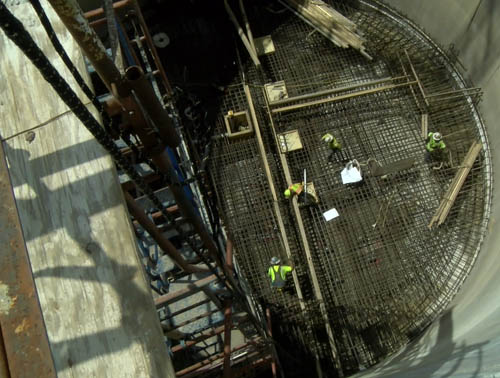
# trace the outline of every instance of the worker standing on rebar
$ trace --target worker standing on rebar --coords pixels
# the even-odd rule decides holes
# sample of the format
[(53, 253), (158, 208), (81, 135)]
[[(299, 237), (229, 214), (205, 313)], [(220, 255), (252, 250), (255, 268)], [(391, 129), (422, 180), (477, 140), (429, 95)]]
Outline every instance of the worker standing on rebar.
[(335, 153), (341, 151), (341, 145), (333, 135), (329, 133), (327, 133), (322, 136), (322, 141), (324, 141), (328, 146), (333, 153)]
[(443, 140), (442, 141), (442, 137), (441, 133), (437, 132), (430, 132), (426, 140), (426, 150), (428, 151), (429, 155), (435, 158), (437, 158), (441, 157), (446, 148), (446, 146)]
[(293, 195), (299, 195), (303, 190), (303, 183), (296, 183), (291, 185), (284, 191), (284, 195), (286, 199), (290, 199)]
[(289, 272), (293, 271), (293, 267), (289, 265), (281, 265), (281, 260), (277, 256), (272, 257), (270, 262), (270, 266), (268, 270), (268, 275), (271, 280), (271, 287), (278, 289), (279, 292), (285, 287), (286, 283), (286, 277)]

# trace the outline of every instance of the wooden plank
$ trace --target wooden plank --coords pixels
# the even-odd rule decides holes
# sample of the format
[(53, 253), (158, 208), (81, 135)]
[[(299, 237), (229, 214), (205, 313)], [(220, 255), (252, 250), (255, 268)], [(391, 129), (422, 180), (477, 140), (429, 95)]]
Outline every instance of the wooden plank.
[(428, 115), (427, 113), (423, 113), (421, 119), (421, 135), (423, 140), (427, 139), (428, 131)]
[(390, 163), (386, 165), (382, 166), (378, 164), (374, 161), (369, 161), (369, 166), (371, 175), (376, 176), (382, 176), (397, 172), (411, 168), (414, 164), (416, 159), (414, 158), (403, 159), (395, 162)]
[(251, 44), (248, 38), (243, 31), (236, 18), (232, 10), (228, 4), (226, 0), (224, 1), (225, 8), (228, 14), (231, 21), (234, 25), (241, 40), (248, 52), (252, 60), (256, 67), (260, 67), (260, 62), (258, 58), (257, 53), (253, 45), (253, 40)]
[(429, 230), (437, 223), (438, 226), (444, 223), (465, 181), (465, 180), (482, 148), (482, 144), (476, 141), (474, 141), (455, 176), (451, 183), (442, 200), (439, 207), (428, 226)]
[[(4, 75), (1, 97), (0, 123), (3, 137), (10, 137), (4, 144), (17, 205), (51, 349), (58, 377), (125, 376), (135, 377), (174, 376), (172, 365), (165, 348), (162, 332), (142, 266), (113, 161), (72, 113), (65, 113), (66, 109), (61, 100), (14, 46), (0, 32), (0, 65)], [(33, 16), (29, 2), (9, 2), (11, 11), (22, 20), (39, 45), (55, 64), (59, 65), (46, 36), (40, 32), (37, 19)], [(79, 50), (69, 37), (63, 41), (69, 55), (78, 63), (82, 56)], [(57, 33), (63, 32), (63, 26), (46, 3), (42, 2)], [(68, 79), (72, 76), (63, 70), (63, 75)]]
[[(51, 87), (45, 85), (43, 91), (37, 91), (38, 86), (26, 87), (26, 83), (45, 83), (44, 79), (33, 64), (27, 60), (17, 46), (6, 37), (4, 33), (0, 33), (0, 69), (3, 79), (0, 88), (0, 137), (4, 139), (41, 125), (69, 110), (69, 109), (61, 100), (51, 101), (48, 107), (39, 101), (50, 97), (56, 99), (57, 95)], [(67, 81), (84, 103), (89, 102), (74, 80), (71, 74), (57, 54), (31, 5), (28, 1), (11, 2), (7, 2), (9, 10), (28, 28), (30, 34), (55, 67)], [(70, 58), (81, 73), (86, 72), (83, 56), (69, 33), (60, 22), (52, 22), (53, 27), (60, 41)], [(59, 20), (55, 13), (45, 0), (40, 0), (50, 21)], [(85, 79), (87, 75), (82, 75)], [(87, 83), (91, 82), (87, 79)]]
[(333, 88), (302, 95), (291, 97), (287, 97), (283, 99), (275, 101), (269, 101), (271, 107), (276, 106), (308, 99), (324, 96), (331, 94), (347, 91), (355, 89), (362, 87), (367, 87), (392, 81), (408, 78), (408, 76), (401, 76), (397, 77), (388, 77), (381, 79), (356, 84), (347, 86)]
[[(302, 242), (313, 286), (315, 296), (319, 303), (319, 309), (325, 323), (325, 328), (330, 346), (332, 357), (338, 373), (340, 377), (344, 377), (340, 365), (340, 361), (334, 339), (333, 331), (331, 327), (330, 322), (324, 301), (312, 258), (312, 254), (306, 234), (298, 204), (298, 196), (294, 196), (292, 200), (292, 204), (296, 222)], [(280, 151), (279, 155), (287, 185), (291, 185), (293, 183), (285, 154)], [(270, 107), (266, 97), (264, 96), (266, 100), (266, 108), (269, 116), (271, 129), (273, 133), (276, 143), (278, 143), (278, 140)]]
[(344, 48), (351, 46), (359, 51), (364, 56), (371, 60), (371, 56), (367, 54), (363, 45), (365, 39), (356, 33), (356, 24), (348, 19), (321, 0), (285, 0), (287, 2), (281, 1), (285, 6), (288, 4), (298, 16), (311, 25), (333, 43), (337, 46)]
[(382, 91), (415, 84), (418, 83), (415, 81), (404, 82), (406, 83), (396, 84), (391, 84), (383, 86), (365, 90), (363, 90), (347, 94), (303, 103), (277, 108), (271, 110), (272, 113), (278, 113), (296, 110), (311, 106), (319, 105), (323, 104), (361, 96), (376, 93)]
[[(287, 235), (278, 201), (277, 195), (264, 146), (253, 102), (251, 95), (250, 88), (245, 84), (244, 89), (252, 120), (258, 144), (259, 152), (262, 160), (267, 181), (270, 188), (273, 200), (273, 207), (280, 231), (286, 254), (289, 260), (293, 261)], [(291, 271), (295, 286), (301, 309), (305, 311), (305, 305), (296, 270)]]
[(422, 84), (419, 78), (413, 65), (409, 55), (406, 49), (405, 50), (405, 54), (409, 63), (413, 74), (419, 88), (422, 96), (427, 107), (430, 105), (426, 95)]

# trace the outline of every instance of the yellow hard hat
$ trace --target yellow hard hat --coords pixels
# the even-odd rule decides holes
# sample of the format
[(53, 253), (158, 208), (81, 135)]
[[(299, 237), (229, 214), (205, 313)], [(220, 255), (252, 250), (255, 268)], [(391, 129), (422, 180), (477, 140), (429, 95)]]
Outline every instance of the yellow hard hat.
[(284, 192), (285, 198), (290, 198), (291, 194), (291, 191), (288, 189), (287, 188)]
[(328, 143), (332, 141), (333, 140), (333, 136), (330, 134), (325, 134), (324, 136), (323, 134), (322, 140), (323, 140)]

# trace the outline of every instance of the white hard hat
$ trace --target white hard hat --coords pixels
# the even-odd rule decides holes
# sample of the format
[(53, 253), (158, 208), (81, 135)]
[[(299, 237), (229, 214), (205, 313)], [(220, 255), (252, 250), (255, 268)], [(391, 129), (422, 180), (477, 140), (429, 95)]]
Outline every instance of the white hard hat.
[(332, 141), (333, 140), (333, 136), (330, 134), (328, 134), (324, 136), (323, 137), (322, 139), (326, 142), (328, 143)]
[(271, 259), (270, 263), (273, 265), (281, 264), (279, 263), (281, 262), (279, 257), (273, 256)]
[(441, 133), (437, 132), (435, 132), (432, 137), (434, 140), (435, 141), (439, 141), (443, 138), (442, 137)]

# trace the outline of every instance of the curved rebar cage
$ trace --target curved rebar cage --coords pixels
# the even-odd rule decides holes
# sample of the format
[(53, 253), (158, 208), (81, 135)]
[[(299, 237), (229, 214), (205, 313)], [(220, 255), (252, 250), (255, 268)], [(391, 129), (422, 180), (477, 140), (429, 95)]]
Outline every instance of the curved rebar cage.
[[(381, 361), (420, 333), (444, 310), (467, 276), (475, 260), (486, 228), (491, 198), (491, 164), (486, 134), (476, 107), (481, 97), (480, 90), (467, 85), (446, 54), (413, 24), (379, 3), (368, 2), (336, 1), (331, 5), (356, 24), (371, 60), (354, 49), (337, 47), (294, 13), (258, 8), (248, 9), (253, 35), (271, 35), (275, 51), (259, 56), (263, 68), (260, 72), (241, 49), (240, 76), (222, 95), (210, 169), (223, 216), (234, 239), (236, 260), (255, 295), (274, 309), (277, 344), (284, 365), (296, 370), (295, 358), (312, 362), (318, 359), (325, 372), (337, 368), (347, 375)], [(428, 226), (443, 200), (457, 172), (464, 168), (464, 160), (474, 140), (483, 145), (456, 197), (448, 215), (441, 225)], [(293, 262), (296, 274), (287, 292), (273, 292), (266, 275), (269, 260), (274, 255)], [(255, 134), (237, 139), (220, 136), (225, 133), (224, 115), (229, 112), (251, 112), (255, 110)], [(289, 184), (303, 181), (305, 169), (320, 203), (301, 206), (295, 211), (293, 202), (285, 199), (283, 193)], [(428, 132), (438, 132), (442, 133), (446, 148), (439, 160), (425, 152)], [(354, 158), (360, 163), (363, 180), (355, 184), (343, 185), (340, 172)], [(342, 146), (340, 151), (332, 151), (320, 138), (330, 132)], [(327, 220), (323, 214), (334, 207), (340, 216)], [(273, 98), (267, 90), (274, 82), (281, 95)], [(291, 341), (295, 348), (286, 348)]]

